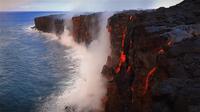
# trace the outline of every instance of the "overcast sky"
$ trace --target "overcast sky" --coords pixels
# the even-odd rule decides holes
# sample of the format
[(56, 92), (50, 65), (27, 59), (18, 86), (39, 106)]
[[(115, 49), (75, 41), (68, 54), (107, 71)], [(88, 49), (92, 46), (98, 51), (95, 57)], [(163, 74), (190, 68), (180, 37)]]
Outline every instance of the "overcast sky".
[(0, 11), (114, 11), (118, 10), (137, 9), (149, 9), (161, 7), (168, 7), (177, 4), (184, 0), (0, 0)]

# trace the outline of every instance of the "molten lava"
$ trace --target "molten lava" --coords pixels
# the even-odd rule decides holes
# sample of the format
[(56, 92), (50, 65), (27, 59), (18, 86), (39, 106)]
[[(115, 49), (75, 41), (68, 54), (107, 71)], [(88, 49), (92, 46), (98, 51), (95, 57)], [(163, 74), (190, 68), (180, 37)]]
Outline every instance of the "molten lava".
[(119, 64), (115, 70), (116, 73), (119, 73), (120, 70), (122, 65), (126, 60), (126, 56), (124, 52), (122, 50), (120, 57)]
[(120, 54), (119, 64), (118, 65), (115, 70), (116, 74), (117, 72), (118, 74), (121, 69), (122, 64), (126, 61), (126, 54), (124, 52), (125, 39), (126, 35), (126, 29), (125, 29), (122, 34), (122, 43), (121, 41), (122, 46), (122, 50)]
[(123, 63), (126, 61), (126, 56), (124, 52), (122, 50), (120, 58), (120, 62)]
[(164, 49), (161, 48), (158, 52), (158, 54), (164, 54), (165, 53)]
[(157, 69), (157, 67), (153, 67), (148, 73), (145, 79), (145, 83), (144, 88), (143, 95), (145, 95), (148, 89), (149, 85), (149, 81), (152, 76), (153, 78), (153, 76), (155, 73)]

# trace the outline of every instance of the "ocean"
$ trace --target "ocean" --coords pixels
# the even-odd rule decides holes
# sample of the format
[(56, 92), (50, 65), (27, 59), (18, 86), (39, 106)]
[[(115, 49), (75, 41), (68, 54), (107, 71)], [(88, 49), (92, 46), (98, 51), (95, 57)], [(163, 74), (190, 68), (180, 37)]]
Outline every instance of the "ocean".
[(60, 12), (0, 12), (0, 112), (37, 112), (40, 107), (52, 94), (56, 94), (62, 92), (62, 88), (67, 86), (66, 82), (69, 78), (70, 72), (73, 67), (73, 63), (71, 59), (67, 57), (66, 51), (70, 49), (66, 47), (55, 41), (50, 41), (46, 36), (39, 32), (30, 30), (30, 26), (34, 26), (34, 18), (38, 16), (48, 15), (53, 14), (62, 13)]

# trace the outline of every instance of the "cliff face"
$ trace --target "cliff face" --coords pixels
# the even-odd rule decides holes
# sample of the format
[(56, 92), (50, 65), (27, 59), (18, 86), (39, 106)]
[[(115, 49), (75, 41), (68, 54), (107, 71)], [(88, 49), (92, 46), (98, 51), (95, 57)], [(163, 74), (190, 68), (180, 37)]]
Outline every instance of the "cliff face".
[[(109, 18), (107, 29), (110, 33), (111, 46), (112, 52), (108, 58), (106, 64), (103, 68), (102, 73), (108, 80), (107, 87), (107, 94), (104, 100), (105, 104), (105, 111), (108, 112), (200, 112), (200, 37), (200, 0), (186, 0), (175, 6), (168, 8), (160, 8), (156, 10), (144, 11), (126, 11), (118, 13)], [(90, 15), (85, 15), (74, 17), (72, 18), (73, 28), (72, 33), (76, 42), (80, 43), (84, 42), (88, 44), (94, 39), (93, 34), (99, 31), (99, 14), (94, 14)], [(41, 22), (44, 26), (43, 28), (48, 29), (46, 22)], [(58, 31), (64, 31), (62, 30), (56, 29)]]
[(73, 34), (74, 40), (79, 43), (83, 43), (82, 42), (86, 43), (87, 46), (91, 41), (95, 39), (95, 37), (96, 33), (100, 31), (100, 30), (99, 26), (100, 27), (99, 23), (100, 23), (99, 19), (100, 17), (100, 13), (97, 13), (88, 15), (83, 15), (77, 16), (72, 18), (73, 28), (73, 30), (71, 31)]
[(35, 27), (37, 30), (49, 33), (53, 33), (59, 36), (64, 32), (65, 28), (70, 31), (70, 32), (73, 36), (75, 41), (78, 43), (84, 43), (87, 45), (89, 45), (91, 41), (95, 39), (96, 32), (97, 33), (98, 33), (100, 29), (100, 24), (99, 26), (100, 21), (99, 20), (101, 13), (95, 13), (93, 14), (83, 15), (71, 17), (73, 18), (71, 20), (63, 18), (64, 15), (53, 15), (38, 17), (34, 19), (35, 25)]
[(49, 33), (55, 33), (56, 35), (60, 35), (64, 32), (65, 22), (64, 24), (64, 19), (62, 19), (62, 16), (64, 15), (52, 15), (48, 16), (38, 17), (34, 19), (35, 24), (35, 28), (39, 30), (40, 31), (46, 32)]
[(114, 15), (109, 19), (108, 28), (111, 35), (111, 42), (112, 54), (109, 58), (102, 72), (109, 81), (108, 86), (106, 109), (106, 112), (199, 112), (200, 100), (200, 73), (199, 69), (200, 65), (200, 26), (199, 22), (200, 18), (200, 1), (196, 0), (186, 0), (178, 5), (167, 9), (163, 8), (151, 11), (138, 12), (130, 11), (122, 12)]

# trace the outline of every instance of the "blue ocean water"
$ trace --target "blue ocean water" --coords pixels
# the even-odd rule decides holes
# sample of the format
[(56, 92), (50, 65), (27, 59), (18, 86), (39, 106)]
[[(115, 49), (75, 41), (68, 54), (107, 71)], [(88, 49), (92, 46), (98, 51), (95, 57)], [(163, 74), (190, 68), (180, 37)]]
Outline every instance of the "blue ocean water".
[(54, 41), (50, 41), (38, 32), (32, 32), (27, 29), (28, 27), (33, 26), (34, 17), (51, 14), (60, 13), (61, 12), (0, 12), (0, 112), (35, 112), (38, 107), (44, 103), (46, 98), (51, 94), (61, 90), (59, 89), (63, 86), (63, 82), (68, 78), (70, 68), (67, 66), (72, 62), (63, 57), (66, 55), (65, 50), (69, 49)]

